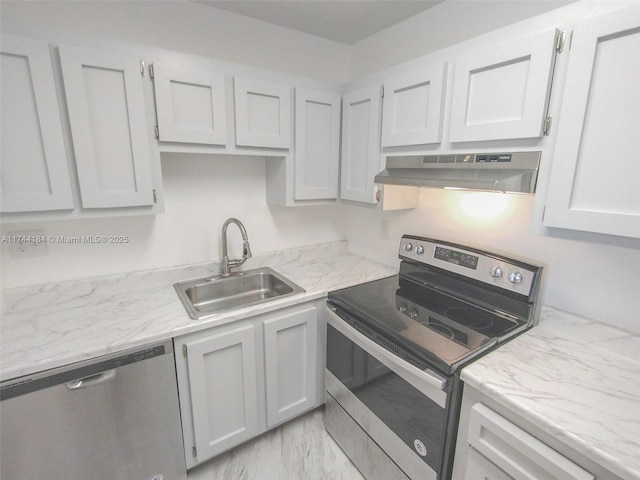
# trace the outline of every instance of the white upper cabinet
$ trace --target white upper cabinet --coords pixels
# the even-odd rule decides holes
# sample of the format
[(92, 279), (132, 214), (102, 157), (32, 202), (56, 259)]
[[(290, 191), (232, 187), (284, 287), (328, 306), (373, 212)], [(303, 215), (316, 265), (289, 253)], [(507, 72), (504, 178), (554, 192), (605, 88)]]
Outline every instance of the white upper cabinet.
[(491, 48), (468, 52), (457, 59), (455, 65), (452, 106), (449, 136), (451, 142), (515, 139), (541, 137), (543, 133), (556, 54), (557, 33), (555, 29), (520, 38), (509, 39)]
[(74, 209), (74, 204), (56, 94), (49, 47), (46, 42), (10, 35), (2, 35), (1, 56), (1, 106), (2, 110), (0, 175), (2, 184), (0, 205), (3, 212), (23, 212)]
[(376, 195), (374, 178), (380, 169), (381, 88), (375, 85), (346, 93), (343, 97), (341, 188), (341, 199), (369, 203), (376, 203)]
[(548, 226), (640, 238), (640, 162), (638, 158), (640, 150), (640, 5), (635, 7), (580, 22), (576, 25), (572, 38), (568, 69), (546, 206), (543, 223)]
[(155, 62), (152, 69), (155, 93), (159, 140), (165, 142), (175, 142), (211, 145), (227, 145), (227, 140), (225, 81), (223, 75), (204, 71), (192, 71), (181, 69), (171, 69)]
[(341, 99), (339, 94), (296, 87), (295, 101), (295, 200), (337, 199), (338, 192), (339, 158), (340, 142), (340, 105)]
[(236, 146), (289, 149), (291, 145), (291, 88), (287, 85), (246, 78), (234, 77), (234, 86), (236, 141)]
[(126, 55), (74, 47), (60, 47), (60, 56), (83, 208), (102, 208), (144, 206), (152, 206), (154, 202), (151, 156), (149, 146), (142, 80), (139, 61)]
[(384, 81), (383, 115), (381, 143), (382, 147), (387, 147), (439, 143), (442, 135), (442, 123), (446, 81), (446, 63), (439, 63)]

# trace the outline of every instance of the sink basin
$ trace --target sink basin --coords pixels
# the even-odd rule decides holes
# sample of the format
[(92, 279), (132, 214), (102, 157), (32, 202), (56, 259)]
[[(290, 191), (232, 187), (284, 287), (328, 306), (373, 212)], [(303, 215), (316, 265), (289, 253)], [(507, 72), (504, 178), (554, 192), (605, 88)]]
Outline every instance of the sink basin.
[(268, 267), (265, 267), (241, 272), (234, 272), (230, 277), (208, 277), (177, 283), (173, 286), (191, 318), (200, 319), (221, 312), (255, 305), (298, 293), (304, 292), (305, 290)]

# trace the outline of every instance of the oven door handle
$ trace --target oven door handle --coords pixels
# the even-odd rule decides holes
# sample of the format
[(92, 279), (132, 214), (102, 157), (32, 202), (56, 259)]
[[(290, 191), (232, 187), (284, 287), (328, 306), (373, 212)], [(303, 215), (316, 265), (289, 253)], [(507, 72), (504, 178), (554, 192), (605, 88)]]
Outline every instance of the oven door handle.
[(447, 380), (441, 377), (434, 372), (429, 370), (422, 370), (403, 360), (376, 343), (369, 339), (342, 320), (333, 306), (325, 305), (329, 312), (328, 319), (328, 323), (346, 337), (360, 347), (372, 355), (383, 364), (430, 398), (439, 405), (444, 408), (446, 404), (447, 393), (445, 391)]

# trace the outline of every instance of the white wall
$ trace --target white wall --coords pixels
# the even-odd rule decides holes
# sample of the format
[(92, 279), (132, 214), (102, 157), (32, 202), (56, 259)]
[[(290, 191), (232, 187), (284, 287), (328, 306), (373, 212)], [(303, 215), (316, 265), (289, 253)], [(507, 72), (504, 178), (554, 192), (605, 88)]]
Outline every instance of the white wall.
[(345, 45), (245, 17), (196, 3), (176, 0), (131, 0), (121, 1), (85, 0), (43, 1), (1, 0), (0, 5), (0, 20), (3, 30), (21, 25), (70, 31), (82, 34), (101, 36), (240, 63), (308, 76), (328, 81), (345, 82), (350, 79), (350, 49)]
[[(2, 248), (2, 272), (3, 288), (167, 266), (218, 260), (221, 256), (221, 226), (228, 217), (238, 217), (246, 227), (254, 254), (298, 246), (339, 240), (344, 238), (343, 216), (338, 206), (319, 206), (294, 209), (268, 206), (265, 198), (265, 158), (256, 157), (164, 154), (162, 164), (164, 181), (166, 213), (162, 215), (50, 222), (6, 226), (2, 228), (2, 234), (21, 229), (43, 228), (46, 235), (74, 237), (88, 235), (116, 235), (129, 237), (128, 243), (111, 245), (54, 243), (48, 245), (49, 253), (46, 257), (11, 259), (7, 248)], [(241, 257), (241, 241), (236, 226), (229, 226), (229, 254)]]
[(560, 7), (571, 3), (575, 0), (455, 0), (447, 0), (426, 11), (416, 15), (377, 34), (371, 36), (354, 45), (352, 51), (352, 68), (353, 78), (357, 78), (443, 48)]

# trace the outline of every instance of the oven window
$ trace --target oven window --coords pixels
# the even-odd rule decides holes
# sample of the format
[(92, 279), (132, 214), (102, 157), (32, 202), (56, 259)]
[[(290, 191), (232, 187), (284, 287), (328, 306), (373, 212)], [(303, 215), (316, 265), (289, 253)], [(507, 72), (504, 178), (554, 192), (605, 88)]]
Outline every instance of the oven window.
[(395, 433), (417, 455), (435, 471), (440, 473), (445, 436), (446, 411), (418, 390), (335, 329), (330, 325), (327, 325), (327, 369), (337, 378), (367, 407)]

